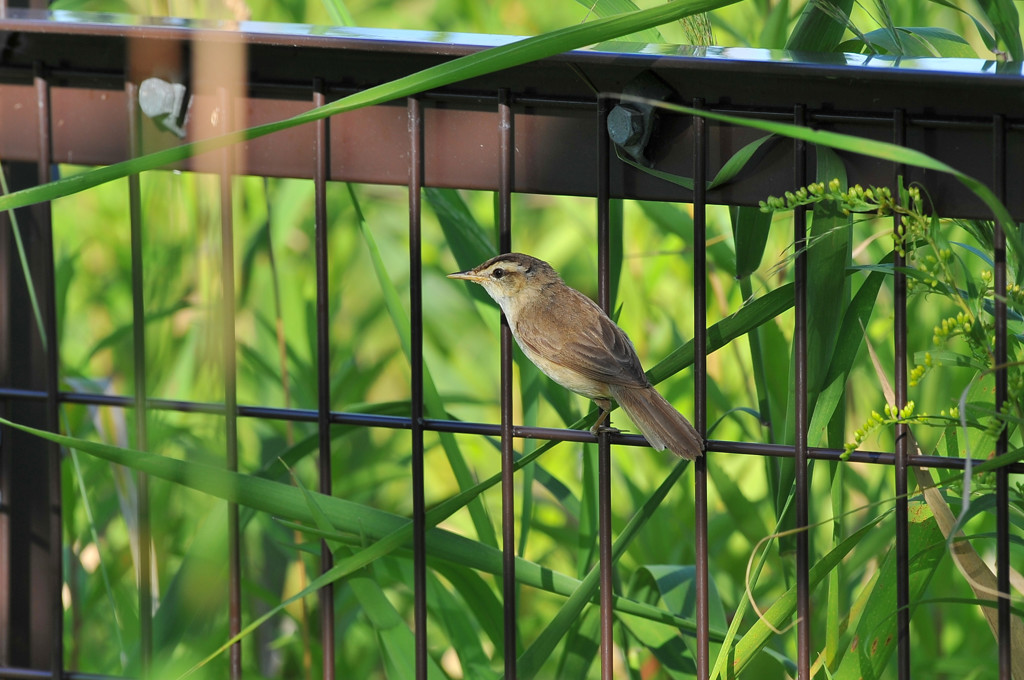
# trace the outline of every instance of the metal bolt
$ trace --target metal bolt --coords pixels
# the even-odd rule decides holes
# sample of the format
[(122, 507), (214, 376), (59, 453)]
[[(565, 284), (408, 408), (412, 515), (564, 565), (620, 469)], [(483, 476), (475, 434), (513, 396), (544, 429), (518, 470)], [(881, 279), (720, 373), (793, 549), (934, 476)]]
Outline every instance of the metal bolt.
[(629, 105), (618, 104), (609, 112), (607, 120), (607, 127), (610, 139), (615, 143), (626, 148), (643, 141), (645, 123), (643, 113)]

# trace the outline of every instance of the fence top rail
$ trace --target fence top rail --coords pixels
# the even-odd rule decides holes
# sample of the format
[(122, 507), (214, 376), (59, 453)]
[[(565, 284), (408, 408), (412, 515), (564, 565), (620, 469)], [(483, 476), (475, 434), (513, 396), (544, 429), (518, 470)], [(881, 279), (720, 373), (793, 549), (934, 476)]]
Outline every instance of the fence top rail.
[[(251, 46), (277, 47), (297, 51), (331, 49), (430, 57), (452, 58), (520, 40), (521, 36), (275, 23), (248, 21), (237, 22), (136, 16), (125, 14), (56, 10), (0, 9), (0, 35), (9, 46), (0, 65), (15, 64), (26, 46), (9, 47), (11, 34), (32, 34), (91, 39), (96, 41), (161, 40), (174, 42), (204, 40), (243, 42)], [(767, 49), (711, 47), (619, 41), (608, 41), (552, 58), (592, 66), (650, 68), (659, 70), (709, 71), (754, 79), (797, 73), (804, 78), (836, 78), (872, 80), (919, 81), (949, 89), (959, 85), (977, 87), (979, 77), (989, 86), (1012, 88), (1022, 93), (1022, 64), (992, 59), (948, 58), (906, 58), (845, 53), (812, 54)], [(73, 63), (81, 68), (102, 67), (110, 55), (95, 51), (88, 53), (75, 52)], [(47, 62), (61, 63), (71, 54), (59, 48)]]

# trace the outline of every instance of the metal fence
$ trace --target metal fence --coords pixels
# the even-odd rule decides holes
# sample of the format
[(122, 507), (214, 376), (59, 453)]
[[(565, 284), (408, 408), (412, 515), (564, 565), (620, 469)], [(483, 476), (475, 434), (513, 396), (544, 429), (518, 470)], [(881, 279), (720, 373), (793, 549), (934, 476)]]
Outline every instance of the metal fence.
[[(695, 425), (706, 431), (705, 207), (711, 204), (753, 205), (766, 196), (807, 184), (812, 177), (806, 143), (780, 143), (750, 172), (710, 192), (703, 187), (728, 158), (761, 133), (696, 117), (664, 117), (650, 146), (660, 169), (694, 177), (695, 191), (681, 189), (623, 164), (611, 150), (606, 121), (617, 94), (647, 70), (669, 86), (676, 100), (703, 109), (833, 130), (902, 144), (944, 160), (987, 183), (1016, 216), (1024, 215), (1024, 193), (1007, 190), (1008, 178), (1024, 176), (1024, 122), (1018, 117), (1022, 84), (1018, 64), (972, 61), (892, 61), (835, 55), (822, 61), (765, 51), (682, 47), (632, 52), (607, 45), (476, 78), (389, 105), (363, 110), (246, 143), (240, 152), (183, 162), (180, 167), (220, 173), (224, 270), (233, 269), (231, 178), (234, 173), (311, 179), (315, 185), (319, 407), (313, 411), (237, 403), (234, 381), (235, 337), (230, 276), (226, 277), (223, 342), (225, 401), (216, 404), (147, 399), (142, 295), (134, 298), (136, 362), (134, 395), (97, 395), (59, 389), (58, 347), (42, 343), (26, 305), (21, 266), (5, 225), (0, 245), (0, 396), (5, 414), (13, 420), (57, 431), (61, 402), (131, 409), (140, 443), (146, 443), (146, 408), (221, 414), (227, 425), (226, 466), (237, 468), (237, 421), (248, 417), (316, 422), (320, 436), (320, 491), (331, 493), (330, 428), (336, 424), (409, 429), (413, 453), (416, 673), (427, 677), (423, 438), (428, 430), (502, 437), (505, 649), (515, 649), (513, 437), (593, 442), (588, 432), (516, 426), (513, 419), (511, 335), (502, 328), (502, 422), (468, 423), (423, 418), (420, 194), (426, 186), (498, 191), (502, 250), (511, 248), (511, 198), (514, 191), (597, 197), (600, 303), (608, 307), (608, 200), (621, 197), (693, 203), (694, 223)], [(173, 21), (122, 23), (97, 15), (8, 11), (0, 20), (0, 152), (13, 190), (49, 180), (53, 164), (105, 165), (177, 142), (139, 114), (139, 83), (152, 76), (185, 84), (193, 100), (188, 137), (196, 140), (243, 125), (281, 119), (344, 95), (481, 49), (501, 38), (332, 29), (252, 24), (225, 26)], [(331, 411), (327, 314), (326, 185), (335, 180), (409, 186), (413, 412), (400, 418)], [(5, 429), (0, 450), (0, 666), (4, 678), (84, 677), (67, 671), (63, 648), (60, 450)], [(696, 468), (698, 676), (708, 676), (707, 470), (720, 455), (782, 456), (796, 459), (796, 523), (808, 523), (808, 460), (838, 460), (842, 451), (808, 447), (806, 373), (806, 262), (797, 255), (795, 314), (797, 420), (794, 446), (713, 440)], [(895, 467), (899, 678), (910, 675), (907, 509), (908, 467), (963, 468), (963, 459), (910, 455), (907, 432), (900, 429), (894, 452), (855, 452), (851, 460)], [(891, 185), (897, 174), (929, 186), (939, 215), (990, 218), (978, 199), (950, 176), (861, 157), (849, 158), (850, 182)], [(49, 206), (19, 211), (49, 337), (55, 337), (55, 286)], [(803, 532), (797, 542), (799, 676), (809, 677), (812, 660), (807, 537)], [(611, 563), (609, 446), (642, 442), (636, 435), (600, 436), (601, 567)], [(895, 273), (895, 387), (898, 404), (907, 402), (906, 279)], [(1019, 463), (998, 471), (998, 589), (1009, 592), (1008, 476), (1023, 470)], [(244, 56), (236, 90), (193, 68), (199, 47)], [(232, 633), (241, 627), (238, 509), (233, 506), (229, 546)], [(611, 677), (611, 569), (602, 568), (602, 671)], [(321, 592), (325, 678), (333, 675), (334, 599), (330, 585)], [(132, 268), (136, 291), (142, 288), (138, 178), (129, 183), (133, 235)], [(1008, 599), (999, 599), (999, 677), (1009, 678), (1011, 614)], [(142, 550), (140, 612), (150, 611), (147, 554)], [(995, 255), (996, 286), (1005, 290), (1005, 257), (1000, 236)], [(796, 210), (794, 238), (799, 247), (807, 234), (804, 212)], [(142, 615), (143, 658), (150, 656), (151, 620)], [(231, 677), (242, 675), (238, 645), (231, 652)], [(506, 677), (516, 677), (515, 653), (506, 654)], [(996, 317), (1005, 335), (1007, 307), (996, 303)], [(138, 520), (143, 544), (148, 543), (148, 516)], [(999, 400), (1005, 398), (1005, 368), (1000, 372)], [(143, 480), (140, 507), (149, 507)]]

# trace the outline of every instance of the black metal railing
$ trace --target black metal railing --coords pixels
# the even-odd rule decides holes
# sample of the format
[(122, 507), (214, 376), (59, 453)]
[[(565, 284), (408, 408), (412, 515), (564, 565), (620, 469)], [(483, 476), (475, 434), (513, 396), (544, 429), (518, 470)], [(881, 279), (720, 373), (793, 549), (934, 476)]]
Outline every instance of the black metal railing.
[[(57, 343), (43, 343), (25, 306), (21, 266), (6, 234), (0, 241), (0, 395), (5, 415), (54, 431), (61, 402), (133, 409), (137, 441), (147, 446), (145, 410), (200, 412), (225, 418), (227, 467), (238, 469), (237, 419), (258, 418), (316, 423), (319, 436), (319, 491), (331, 494), (331, 427), (337, 424), (410, 430), (414, 518), (416, 674), (427, 675), (426, 545), (423, 454), (425, 433), (437, 431), (501, 437), (506, 677), (516, 677), (516, 636), (513, 438), (595, 442), (588, 432), (516, 425), (512, 411), (512, 342), (508, 326), (501, 327), (501, 423), (470, 423), (426, 418), (423, 405), (423, 293), (421, 275), (421, 190), (427, 186), (493, 190), (498, 194), (500, 249), (511, 249), (511, 196), (519, 191), (596, 197), (599, 304), (609, 308), (609, 200), (620, 197), (692, 202), (694, 221), (695, 426), (707, 432), (705, 214), (710, 204), (754, 205), (767, 195), (806, 184), (813, 177), (806, 142), (773, 147), (752, 172), (721, 188), (706, 190), (706, 178), (759, 133), (697, 117), (666, 117), (651, 145), (660, 169), (693, 176), (695, 191), (683, 190), (624, 165), (610, 150), (606, 120), (616, 93), (640, 73), (653, 70), (684, 103), (693, 107), (891, 140), (947, 161), (990, 185), (1015, 216), (1024, 214), (1024, 194), (1007, 191), (1007, 178), (1024, 173), (1024, 118), (1018, 117), (1023, 86), (1018, 65), (974, 62), (861, 62), (853, 57), (817, 63), (762, 52), (684, 48), (672, 53), (621, 53), (599, 47), (484, 76), (386, 106), (351, 113), (243, 144), (244, 168), (235, 167), (234, 151), (219, 155), (223, 271), (233, 269), (232, 177), (237, 173), (312, 179), (315, 193), (317, 408), (313, 410), (236, 403), (233, 277), (225, 275), (222, 351), (226, 372), (222, 404), (147, 398), (139, 183), (130, 181), (135, 369), (134, 395), (106, 395), (60, 390)], [(346, 94), (481, 49), (481, 44), (437, 43), (405, 34), (243, 24), (233, 31), (172, 21), (122, 25), (92, 15), (9, 12), (0, 22), (0, 94), (0, 153), (14, 189), (47, 181), (53, 164), (105, 165), (176, 143), (139, 112), (139, 82), (153, 73), (152, 55), (162, 55), (161, 73), (187, 73), (195, 42), (232, 43), (246, 52), (248, 83), (237, 98), (184, 77), (199, 110), (220, 109), (218, 120), (194, 116), (187, 137), (196, 140), (231, 128), (245, 111), (249, 123), (280, 119)], [(328, 181), (408, 185), (412, 409), (406, 417), (331, 411), (328, 319)], [(0, 678), (84, 677), (67, 671), (63, 651), (60, 450), (6, 429), (1, 443), (0, 656)], [(709, 441), (708, 456), (695, 462), (698, 677), (709, 675), (707, 467), (724, 454), (791, 457), (796, 461), (795, 523), (806, 527), (809, 517), (808, 460), (838, 461), (843, 452), (808, 445), (806, 259), (795, 256), (795, 444), (788, 446), (736, 441)], [(911, 455), (906, 425), (898, 425), (894, 452), (855, 451), (848, 459), (895, 469), (899, 678), (910, 678), (907, 501), (909, 467), (963, 469), (964, 459)], [(989, 217), (980, 201), (949, 176), (865, 158), (850, 158), (850, 178), (863, 184), (891, 184), (893, 176), (931, 186), (936, 210), (944, 216)], [(599, 438), (602, 668), (610, 678), (612, 620), (610, 445), (643, 445), (641, 436), (603, 433)], [(44, 204), (19, 211), (49, 339), (57, 337), (50, 209)], [(800, 532), (796, 544), (798, 670), (806, 679), (812, 663), (808, 533)], [(894, 284), (894, 378), (897, 403), (907, 402), (906, 281), (898, 258)], [(1019, 463), (998, 471), (998, 589), (1009, 592), (1008, 475), (1023, 472)], [(241, 629), (238, 509), (230, 508), (230, 633)], [(140, 606), (143, 667), (153, 660), (148, 553), (140, 549)], [(334, 677), (334, 595), (330, 585), (319, 594), (324, 675)], [(1006, 335), (1004, 238), (997, 227), (995, 268), (997, 339)], [(1011, 614), (1007, 598), (999, 598), (999, 675), (1009, 678)], [(142, 545), (149, 543), (147, 486), (142, 477), (138, 521)], [(806, 237), (806, 212), (797, 208), (794, 229), (797, 254)], [(242, 676), (238, 645), (231, 648), (231, 676)], [(998, 369), (996, 401), (1006, 399), (1006, 372)], [(1006, 364), (1006, 341), (998, 341), (995, 363)], [(322, 549), (321, 570), (332, 567), (330, 550)], [(45, 457), (17, 453), (45, 450)]]

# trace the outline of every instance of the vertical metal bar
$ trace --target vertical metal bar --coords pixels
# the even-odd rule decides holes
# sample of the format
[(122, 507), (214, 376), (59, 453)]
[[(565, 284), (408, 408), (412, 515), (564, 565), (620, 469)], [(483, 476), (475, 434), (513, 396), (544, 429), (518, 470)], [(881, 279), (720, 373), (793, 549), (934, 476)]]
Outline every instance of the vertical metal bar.
[[(226, 466), (229, 470), (238, 471), (236, 353), (233, 219), (233, 156), (235, 149), (229, 146), (222, 150), (222, 165), (220, 175), (220, 191), (222, 258), (222, 358), (224, 366)], [(229, 596), (229, 635), (234, 638), (241, 630), (241, 586), (239, 513), (237, 504), (228, 503)], [(227, 88), (219, 88), (218, 94), (223, 133), (231, 130), (232, 103)], [(231, 680), (238, 680), (242, 675), (241, 641), (237, 641), (229, 648)]]
[[(21, 662), (11, 649), (28, 650), (27, 632), (23, 632), (28, 626), (15, 624), (19, 618), (18, 614), (26, 609), (23, 595), (19, 597), (18, 592), (27, 589), (13, 587), (13, 578), (18, 572), (18, 554), (24, 559), (29, 551), (19, 549), (19, 520), (13, 503), (18, 486), (14, 480), (15, 458), (12, 454), (11, 441), (7, 427), (0, 435), (0, 665), (15, 665)], [(0, 214), (0, 383), (15, 386), (12, 373), (14, 337), (12, 330), (25, 325), (12, 323), (14, 296), (10, 280), (12, 257), (10, 245), (10, 221), (7, 214)], [(0, 415), (11, 419), (10, 405), (6, 399), (0, 402)], [(7, 164), (0, 164), (0, 170), (6, 181)]]
[[(706, 436), (707, 422), (706, 311), (706, 160), (707, 146), (706, 119), (696, 115), (693, 120), (694, 142), (693, 241), (693, 275), (694, 358), (695, 426), (702, 436)], [(708, 678), (710, 673), (709, 636), (708, 572), (709, 566), (708, 535), (707, 458), (699, 457), (694, 462), (694, 479), (696, 576), (697, 676), (700, 680)], [(694, 109), (704, 108), (704, 99), (694, 99)]]
[[(598, 516), (601, 647), (600, 651), (602, 680), (611, 680), (614, 674), (613, 607), (613, 576), (611, 524), (611, 473), (610, 444), (606, 430), (598, 433)], [(598, 245), (598, 281), (599, 303), (604, 312), (609, 313), (610, 300), (609, 279), (610, 242), (609, 138), (607, 130), (608, 100), (604, 97), (599, 97), (597, 123), (598, 169), (597, 215)], [(606, 426), (610, 426), (610, 421), (606, 421)]]
[[(329, 176), (330, 140), (329, 118), (323, 118), (315, 122), (314, 158), (315, 226), (317, 357), (319, 469), (319, 492), (332, 495), (332, 481), (330, 403), (329, 282), (327, 193), (327, 180)], [(333, 584), (328, 583), (319, 590), (323, 679), (331, 680), (335, 677), (335, 653), (334, 649), (335, 623)], [(318, 108), (326, 103), (325, 85), (322, 79), (316, 78), (313, 88), (313, 104)], [(333, 568), (333, 556), (327, 543), (325, 539), (321, 543), (321, 574)]]
[(414, 546), (414, 589), (415, 675), (420, 680), (426, 680), (428, 667), (427, 636), (426, 564), (425, 527), (423, 407), (424, 397), (422, 351), (421, 225), (421, 191), (423, 184), (423, 114), (421, 101), (415, 97), (409, 97), (408, 108), (410, 140), (409, 197), (411, 345), (410, 350), (411, 376), (411, 413)]
[(607, 125), (607, 119), (609, 111), (609, 101), (606, 97), (598, 96), (598, 130), (597, 134), (598, 176), (597, 204), (598, 286), (598, 303), (607, 314), (610, 310), (610, 288), (609, 284), (610, 256), (610, 180), (609, 176), (610, 154), (610, 144)]
[[(13, 576), (17, 569), (17, 560), (14, 555), (21, 554), (24, 559), (27, 551), (18, 549), (17, 543), (18, 525), (15, 509), (12, 505), (14, 490), (18, 486), (13, 478), (14, 458), (11, 454), (11, 444), (7, 429), (3, 429), (0, 435), (0, 665), (13, 665), (18, 663), (11, 650), (15, 642), (21, 651), (29, 648), (24, 639), (25, 633), (15, 633), (28, 627), (23, 625), (12, 625), (17, 620), (18, 606), (18, 589), (13, 587)], [(12, 303), (15, 298), (9, 280), (12, 268), (11, 263), (9, 218), (7, 214), (0, 214), (0, 384), (15, 386), (11, 372), (14, 340), (12, 329), (19, 327), (12, 323)], [(11, 418), (10, 406), (7, 400), (0, 400), (0, 415)], [(0, 163), (0, 170), (6, 181), (7, 164)]]
[[(503, 583), (504, 649), (505, 678), (517, 678), (517, 586), (515, 566), (516, 549), (515, 538), (515, 509), (513, 417), (513, 338), (506, 318), (501, 314), (500, 361), (501, 409), (502, 539)], [(514, 141), (514, 122), (511, 107), (511, 96), (507, 89), (499, 92), (499, 240), (499, 251), (511, 252), (511, 195), (514, 177), (515, 150)]]
[[(147, 396), (145, 327), (145, 306), (143, 280), (142, 213), (140, 175), (134, 174), (128, 177), (131, 244), (134, 374), (134, 419), (137, 448), (148, 451), (146, 400)], [(151, 523), (148, 475), (139, 471), (137, 479), (138, 563), (138, 586), (140, 621), (140, 659), (142, 678), (148, 678), (151, 673), (153, 644), (152, 626), (151, 539)], [(125, 84), (128, 115), (129, 155), (134, 158), (138, 155), (141, 145), (138, 112), (138, 87), (130, 80)]]
[[(807, 284), (806, 231), (806, 207), (796, 208), (794, 217), (795, 285), (795, 327), (794, 331), (795, 421), (794, 449), (795, 465), (795, 518), (797, 530), (796, 545), (798, 676), (801, 680), (810, 680), (810, 622), (809, 580), (808, 485), (807, 430), (807, 330), (806, 307)], [(806, 184), (806, 141), (794, 140), (794, 179), (797, 187)], [(806, 121), (805, 105), (800, 104), (795, 107), (794, 118), (797, 125), (804, 125)]]
[[(997, 623), (999, 674), (1000, 680), (1011, 680), (1011, 648), (1010, 571), (1009, 474), (1005, 468), (996, 470), (996, 508), (997, 542), (996, 548), (997, 588), (1000, 594), (997, 605)], [(1005, 229), (1010, 226), (996, 220), (994, 236), (994, 289), (996, 410), (1000, 412), (1007, 399), (1007, 346), (1006, 263)], [(993, 122), (993, 179), (995, 195), (1005, 203), (1006, 195), (1006, 137), (1005, 118), (1003, 114), (995, 114)], [(996, 456), (1007, 453), (1007, 428), (1003, 427), (996, 445)]]
[[(899, 678), (906, 679), (910, 678), (910, 654), (909, 565), (908, 484), (909, 428), (905, 423), (898, 423), (895, 427), (895, 455), (894, 474), (895, 514), (897, 617), (897, 669)], [(907, 366), (907, 282), (903, 268), (906, 264), (905, 255), (895, 252), (893, 284), (894, 292), (894, 390), (897, 409), (905, 406), (908, 399)], [(905, 116), (903, 110), (897, 109), (893, 115), (893, 135), (894, 143), (901, 146), (905, 145)], [(905, 172), (905, 165), (896, 164), (894, 170), (894, 183), (896, 187)], [(899, 230), (901, 218), (895, 215), (893, 229)]]
[[(47, 444), (48, 461), (49, 523), (49, 573), (50, 579), (47, 603), (50, 610), (51, 639), (50, 662), (52, 677), (60, 677), (63, 672), (63, 615), (62, 592), (63, 586), (61, 476), (61, 448), (54, 444)], [(59, 432), (59, 364), (56, 311), (53, 228), (50, 202), (35, 205), (38, 216), (37, 224), (42, 227), (43, 256), (41, 260), (40, 277), (45, 296), (41, 302), (44, 326), (46, 354), (46, 422), (48, 431)], [(42, 66), (36, 63), (34, 76), (38, 113), (38, 184), (49, 183), (52, 153), (50, 87)]]
[[(54, 635), (60, 635), (63, 625), (53, 621), (52, 597), (61, 595), (54, 587), (55, 567), (52, 539), (54, 447), (32, 435), (6, 427), (0, 438), (0, 558), (0, 655), (0, 663), (46, 672), (53, 665)], [(26, 273), (14, 243), (13, 229), (5, 229), (0, 242), (0, 375), (7, 385), (46, 393), (51, 365), (45, 318), (41, 325), (26, 301), (30, 286), (34, 286), (43, 308), (54, 299), (48, 289), (52, 285), (53, 253), (49, 203), (42, 203), (17, 210), (28, 269)], [(54, 422), (46, 400), (9, 398), (3, 401), (4, 415), (15, 421), (47, 430)], [(42, 173), (38, 163), (4, 163), (12, 191), (39, 185)], [(12, 225), (6, 213), (0, 216), (0, 223)], [(38, 160), (47, 166), (45, 157)]]

